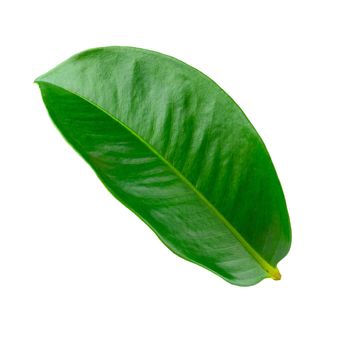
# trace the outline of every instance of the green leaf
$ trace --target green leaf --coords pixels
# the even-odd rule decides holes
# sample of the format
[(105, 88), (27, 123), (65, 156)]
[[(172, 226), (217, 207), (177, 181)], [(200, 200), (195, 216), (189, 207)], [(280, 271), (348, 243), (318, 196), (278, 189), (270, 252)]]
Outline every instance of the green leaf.
[(255, 284), (267, 277), (281, 279), (276, 265), (289, 251), (291, 240), (290, 223), (283, 193), (276, 173), (268, 153), (261, 139), (240, 108), (219, 86), (199, 71), (169, 56), (146, 50), (127, 47), (108, 47), (89, 50), (76, 55), (37, 79), (44, 102), (53, 121), (66, 139), (91, 166), (103, 183), (113, 195), (147, 224), (168, 248), (181, 257), (204, 267), (233, 284), (246, 286)]

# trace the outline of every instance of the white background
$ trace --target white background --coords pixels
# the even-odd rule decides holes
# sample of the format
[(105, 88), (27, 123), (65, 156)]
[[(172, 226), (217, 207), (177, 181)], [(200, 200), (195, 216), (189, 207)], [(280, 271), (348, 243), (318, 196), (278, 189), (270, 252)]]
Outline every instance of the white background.
[[(2, 1), (0, 12), (1, 51), (0, 79), (1, 112), (0, 127), (0, 350), (113, 349), (191, 349), (239, 349), (350, 349), (350, 305), (350, 231), (349, 227), (350, 75), (350, 1), (269, 1), (178, 1), (65, 1)], [(242, 288), (231, 285), (210, 272), (179, 258), (169, 251), (144, 224), (110, 195), (89, 167), (63, 139), (49, 119), (34, 79), (73, 54), (89, 48), (109, 45), (124, 45), (148, 48), (174, 56), (198, 68), (216, 81), (238, 102), (262, 136), (272, 156), (285, 192), (293, 229), (293, 242), (291, 252), (279, 265), (283, 277), (281, 281), (265, 280), (254, 287)]]

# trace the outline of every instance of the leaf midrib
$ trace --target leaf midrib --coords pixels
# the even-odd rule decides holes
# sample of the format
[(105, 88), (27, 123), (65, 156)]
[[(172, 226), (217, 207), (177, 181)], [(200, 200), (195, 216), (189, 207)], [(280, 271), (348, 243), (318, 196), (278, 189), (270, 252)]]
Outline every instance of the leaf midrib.
[(119, 119), (103, 108), (80, 94), (58, 85), (44, 80), (41, 81), (37, 79), (35, 82), (40, 84), (41, 83), (50, 85), (62, 89), (67, 92), (76, 96), (90, 104), (107, 115), (122, 126), (141, 142), (165, 164), (169, 167), (171, 171), (197, 195), (217, 218), (218, 217), (228, 229), (232, 233), (245, 249), (267, 273), (272, 279), (279, 280), (281, 277), (279, 270), (271, 265), (252, 247), (234, 227), (198, 189), (177, 169), (163, 156), (151, 145), (132, 129)]

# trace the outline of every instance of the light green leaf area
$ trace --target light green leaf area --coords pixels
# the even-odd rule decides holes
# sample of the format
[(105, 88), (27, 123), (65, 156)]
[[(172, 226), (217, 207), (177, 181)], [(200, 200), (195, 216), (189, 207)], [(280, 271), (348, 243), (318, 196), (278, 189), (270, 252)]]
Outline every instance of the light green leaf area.
[(215, 83), (199, 71), (184, 63), (168, 56), (147, 50), (125, 47), (109, 47), (89, 50), (76, 55), (37, 79), (45, 105), (52, 119), (65, 138), (90, 165), (110, 192), (149, 226), (166, 246), (179, 256), (204, 267), (233, 284), (244, 286), (252, 285), (268, 277), (279, 280), (280, 274), (276, 265), (288, 252), (291, 242), (291, 229), (284, 196), (276, 172), (262, 140), (237, 104)]

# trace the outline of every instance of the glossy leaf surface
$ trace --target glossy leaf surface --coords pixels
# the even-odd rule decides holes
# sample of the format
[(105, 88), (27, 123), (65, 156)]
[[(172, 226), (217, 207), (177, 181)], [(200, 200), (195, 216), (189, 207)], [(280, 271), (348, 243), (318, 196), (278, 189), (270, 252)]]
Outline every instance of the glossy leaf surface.
[(279, 279), (280, 275), (276, 265), (288, 252), (291, 240), (290, 223), (283, 193), (273, 165), (265, 147), (257, 133), (236, 103), (215, 83), (197, 70), (171, 57), (147, 50), (124, 47), (110, 47), (89, 50), (76, 55), (37, 79), (44, 102), (52, 119), (67, 140), (91, 166), (104, 184), (114, 196), (143, 220), (173, 252), (214, 272), (233, 284), (242, 285), (252, 285), (267, 277)]

